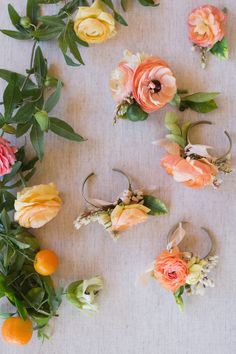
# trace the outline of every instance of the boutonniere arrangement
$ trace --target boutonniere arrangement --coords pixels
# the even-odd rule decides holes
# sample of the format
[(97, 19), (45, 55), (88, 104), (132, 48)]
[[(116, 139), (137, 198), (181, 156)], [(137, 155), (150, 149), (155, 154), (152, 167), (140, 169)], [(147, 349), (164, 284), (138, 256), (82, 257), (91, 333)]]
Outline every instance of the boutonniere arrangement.
[[(72, 66), (78, 66), (85, 63), (84, 62), (77, 46), (82, 46), (87, 47), (91, 44), (98, 44), (103, 42), (116, 35), (116, 22), (127, 27), (127, 22), (117, 11), (112, 0), (97, 0), (90, 2), (86, 0), (72, 0), (68, 1), (59, 8), (55, 14), (48, 16), (42, 16), (42, 6), (49, 4), (58, 4), (61, 0), (27, 0), (26, 12), (23, 16), (19, 15), (12, 5), (8, 5), (9, 16), (12, 23), (16, 30), (1, 30), (1, 32), (10, 37), (20, 40), (25, 40), (46, 41), (53, 40), (57, 42), (58, 46), (64, 57), (66, 64)], [(137, 0), (144, 6), (158, 6), (155, 0)], [(126, 0), (121, 0), (121, 4), (124, 12), (126, 8)]]
[(221, 59), (228, 59), (228, 43), (225, 37), (226, 15), (227, 10), (225, 9), (221, 10), (214, 6), (210, 5), (205, 5), (197, 8), (193, 10), (190, 14), (188, 18), (188, 24), (189, 38), (193, 45), (193, 49), (199, 49), (201, 53), (201, 62), (202, 68), (205, 68), (207, 63), (207, 57), (209, 53), (213, 54)]
[(216, 188), (219, 187), (222, 182), (222, 178), (219, 178), (221, 173), (227, 174), (232, 172), (230, 153), (232, 148), (232, 141), (228, 132), (224, 132), (229, 141), (229, 147), (226, 153), (219, 157), (212, 156), (208, 150), (212, 149), (212, 146), (197, 144), (192, 144), (190, 140), (190, 132), (195, 126), (203, 124), (213, 124), (208, 121), (199, 121), (195, 123), (187, 122), (180, 126), (178, 116), (173, 112), (168, 112), (165, 117), (165, 126), (170, 132), (165, 138), (153, 143), (164, 147), (168, 154), (161, 161), (161, 165), (166, 171), (170, 175), (174, 178), (174, 180), (190, 188), (202, 188), (210, 185)]
[(150, 269), (145, 272), (142, 277), (150, 276), (159, 281), (162, 287), (173, 293), (176, 303), (182, 312), (184, 308), (184, 303), (182, 297), (183, 294), (190, 295), (204, 295), (206, 287), (214, 287), (214, 282), (209, 278), (209, 274), (216, 266), (218, 262), (218, 256), (212, 254), (212, 240), (210, 234), (207, 229), (202, 228), (209, 237), (211, 244), (211, 249), (207, 255), (202, 258), (193, 254), (192, 252), (180, 251), (178, 246), (187, 234), (180, 222), (178, 227), (172, 234), (170, 240), (168, 236), (167, 250), (163, 251), (156, 259), (153, 263)]
[(154, 196), (148, 194), (143, 190), (133, 190), (130, 179), (121, 171), (113, 168), (113, 171), (120, 173), (126, 177), (128, 181), (128, 188), (119, 196), (115, 202), (107, 202), (97, 199), (89, 199), (85, 197), (84, 190), (87, 180), (94, 175), (93, 173), (89, 175), (83, 183), (82, 194), (86, 202), (91, 205), (93, 209), (82, 213), (74, 222), (76, 228), (79, 229), (83, 225), (87, 225), (92, 222), (97, 222), (103, 226), (110, 234), (115, 239), (119, 238), (119, 233), (127, 230), (133, 226), (146, 221), (149, 215), (153, 215), (156, 216), (165, 214), (168, 212), (167, 208), (163, 202)]
[(142, 121), (148, 118), (149, 113), (155, 112), (169, 104), (177, 106), (181, 112), (188, 108), (201, 113), (207, 113), (212, 111), (217, 108), (214, 98), (219, 94), (215, 92), (211, 93), (206, 93), (202, 92), (197, 94), (187, 95), (188, 91), (178, 89), (175, 76), (167, 63), (160, 58), (140, 53), (134, 54), (126, 50), (123, 58), (116, 69), (112, 71), (110, 82), (110, 87), (113, 98), (117, 104), (115, 111), (115, 122), (119, 119), (128, 119), (132, 121)]

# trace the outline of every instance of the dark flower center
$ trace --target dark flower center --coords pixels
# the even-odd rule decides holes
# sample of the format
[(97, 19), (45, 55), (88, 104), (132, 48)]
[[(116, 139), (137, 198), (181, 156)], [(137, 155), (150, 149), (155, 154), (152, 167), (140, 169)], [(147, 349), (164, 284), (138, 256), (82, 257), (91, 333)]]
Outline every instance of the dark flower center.
[(152, 80), (152, 82), (155, 86), (153, 89), (154, 93), (157, 93), (161, 91), (161, 84), (159, 80)]

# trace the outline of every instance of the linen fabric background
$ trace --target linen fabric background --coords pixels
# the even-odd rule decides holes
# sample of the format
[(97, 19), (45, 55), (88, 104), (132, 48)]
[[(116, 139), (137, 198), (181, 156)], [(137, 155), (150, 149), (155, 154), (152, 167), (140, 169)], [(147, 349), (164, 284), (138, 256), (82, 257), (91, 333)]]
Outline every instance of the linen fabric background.
[[(144, 122), (119, 121), (116, 127), (112, 125), (113, 113), (115, 105), (109, 91), (108, 83), (111, 70), (116, 66), (126, 48), (159, 56), (166, 60), (176, 75), (179, 88), (189, 88), (191, 92), (204, 91), (220, 91), (222, 95), (217, 100), (220, 109), (206, 116), (188, 111), (179, 114), (183, 120), (208, 119), (217, 124), (211, 127), (195, 128), (192, 141), (213, 145), (218, 155), (227, 148), (227, 140), (223, 133), (224, 128), (229, 131), (234, 142), (233, 156), (235, 156), (236, 136), (235, 114), (236, 68), (236, 4), (235, 0), (213, 0), (212, 5), (228, 8), (227, 36), (230, 48), (230, 59), (227, 63), (210, 55), (207, 70), (201, 70), (199, 53), (193, 53), (188, 39), (186, 23), (188, 13), (195, 7), (206, 3), (202, 0), (162, 0), (159, 8), (144, 8), (135, 1), (129, 1), (129, 10), (126, 15), (130, 27), (119, 27), (117, 36), (103, 44), (80, 49), (86, 64), (78, 69), (66, 66), (54, 42), (40, 44), (53, 72), (65, 82), (60, 101), (52, 115), (65, 118), (79, 133), (88, 138), (87, 142), (75, 143), (48, 134), (45, 157), (30, 185), (55, 181), (65, 203), (58, 217), (35, 233), (40, 239), (43, 247), (54, 249), (60, 257), (60, 266), (54, 278), (67, 284), (71, 281), (100, 274), (105, 278), (105, 286), (99, 297), (100, 312), (92, 317), (81, 314), (66, 301), (59, 310), (60, 317), (53, 322), (53, 337), (42, 345), (36, 335), (27, 347), (17, 348), (0, 342), (0, 354), (30, 353), (39, 354), (70, 354), (75, 353), (98, 354), (212, 354), (231, 354), (235, 352), (236, 336), (235, 294), (236, 290), (235, 267), (236, 244), (235, 227), (236, 204), (235, 199), (236, 174), (225, 177), (222, 187), (217, 191), (210, 188), (203, 190), (192, 190), (175, 183), (160, 167), (159, 162), (165, 151), (150, 142), (165, 136), (164, 119), (165, 111), (172, 108), (168, 107), (153, 114)], [(208, 228), (215, 234), (220, 263), (213, 275), (216, 284), (215, 289), (207, 289), (205, 296), (185, 298), (185, 312), (180, 313), (171, 294), (162, 289), (157, 282), (150, 281), (146, 288), (134, 286), (138, 276), (166, 246), (166, 235), (172, 226), (183, 219)], [(127, 232), (115, 243), (99, 224), (92, 224), (78, 231), (74, 229), (73, 222), (77, 215), (85, 206), (81, 196), (81, 185), (86, 176), (93, 171), (98, 175), (88, 184), (89, 194), (101, 199), (112, 200), (126, 187), (125, 180), (111, 171), (113, 167), (120, 168), (132, 177), (135, 187), (157, 185), (157, 194), (169, 205), (170, 213), (166, 216), (149, 218), (148, 222), (133, 228)], [(28, 67), (32, 42), (14, 40), (1, 34), (1, 46), (0, 67), (22, 72)], [(7, 13), (8, 0), (1, 0), (0, 23), (2, 28), (11, 28)], [(207, 246), (204, 239), (196, 244), (190, 241), (189, 246), (196, 252)], [(26, 1), (10, 0), (12, 4), (23, 13)], [(1, 93), (4, 86), (1, 79)]]

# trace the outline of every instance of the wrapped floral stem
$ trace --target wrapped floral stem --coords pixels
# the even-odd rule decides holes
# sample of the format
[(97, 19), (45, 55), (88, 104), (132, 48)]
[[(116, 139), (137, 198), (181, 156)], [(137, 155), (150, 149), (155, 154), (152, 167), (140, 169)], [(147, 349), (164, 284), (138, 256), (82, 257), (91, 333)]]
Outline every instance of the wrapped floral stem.
[(81, 214), (80, 214), (74, 223), (76, 228), (79, 229), (83, 225), (87, 225), (95, 221), (102, 225), (110, 234), (114, 238), (118, 238), (120, 233), (127, 230), (131, 227), (147, 220), (149, 215), (154, 215), (154, 216), (166, 214), (168, 211), (164, 203), (160, 200), (152, 195), (146, 194), (144, 190), (133, 190), (130, 178), (123, 172), (117, 169), (113, 169), (113, 171), (120, 173), (127, 179), (128, 185), (128, 189), (124, 190), (124, 192), (119, 195), (115, 202), (108, 202), (98, 199), (93, 199), (85, 197), (84, 187), (87, 181), (94, 173), (90, 174), (85, 180), (82, 187), (82, 194), (86, 202), (94, 208)]

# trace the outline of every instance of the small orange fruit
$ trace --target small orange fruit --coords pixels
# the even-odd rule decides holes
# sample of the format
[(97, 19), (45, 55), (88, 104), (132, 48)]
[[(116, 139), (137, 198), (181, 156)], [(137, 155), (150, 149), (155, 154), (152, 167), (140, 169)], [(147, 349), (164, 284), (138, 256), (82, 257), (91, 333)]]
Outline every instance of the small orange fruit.
[(33, 333), (33, 327), (32, 323), (29, 319), (25, 320), (24, 320), (19, 317), (10, 317), (3, 322), (2, 329), (2, 333), (3, 339), (7, 342), (12, 344), (25, 345), (30, 341)]
[(51, 250), (41, 250), (36, 254), (34, 264), (35, 271), (41, 275), (46, 276), (48, 276), (54, 273), (56, 270), (58, 266), (59, 261), (57, 256), (55, 252)]

